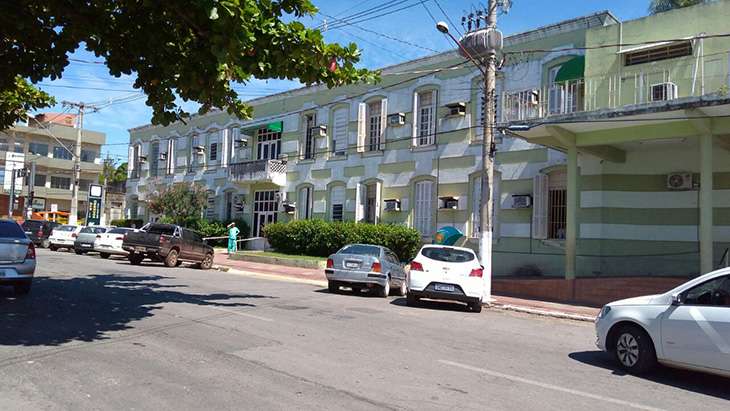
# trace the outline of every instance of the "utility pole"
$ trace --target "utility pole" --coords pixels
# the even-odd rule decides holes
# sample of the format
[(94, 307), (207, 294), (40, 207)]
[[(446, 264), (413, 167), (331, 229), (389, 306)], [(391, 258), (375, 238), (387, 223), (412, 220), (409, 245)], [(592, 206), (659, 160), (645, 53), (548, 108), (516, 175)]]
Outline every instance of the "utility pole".
[(64, 107), (73, 107), (78, 109), (78, 117), (76, 141), (73, 154), (74, 158), (74, 162), (72, 196), (70, 209), (69, 222), (70, 225), (77, 225), (78, 205), (78, 197), (81, 167), (81, 150), (83, 123), (83, 118), (86, 110), (99, 111), (94, 105), (88, 105), (81, 102), (75, 102), (63, 101), (62, 103)]
[(26, 218), (31, 220), (33, 211), (34, 191), (34, 183), (36, 171), (36, 164), (34, 160), (30, 164), (30, 173), (25, 175), (28, 175), (27, 188), (28, 192), (26, 204)]
[[(492, 198), (494, 167), (496, 116), (496, 86), (497, 52), (501, 50), (503, 45), (502, 35), (497, 28), (497, 14), (500, 7), (505, 14), (511, 6), (511, 0), (488, 0), (488, 5), (486, 10), (470, 14), (462, 18), (462, 24), (466, 24), (466, 32), (459, 41), (449, 32), (448, 25), (443, 22), (437, 23), (437, 30), (449, 36), (457, 43), (461, 55), (469, 60), (479, 69), (483, 76), (484, 96), (484, 106), (476, 110), (483, 110), (482, 161), (481, 186), (479, 252), (481, 263), (484, 268), (485, 286), (484, 300), (491, 301), (492, 275), (493, 270), (492, 257), (493, 206)], [(482, 28), (482, 19), (484, 23)]]

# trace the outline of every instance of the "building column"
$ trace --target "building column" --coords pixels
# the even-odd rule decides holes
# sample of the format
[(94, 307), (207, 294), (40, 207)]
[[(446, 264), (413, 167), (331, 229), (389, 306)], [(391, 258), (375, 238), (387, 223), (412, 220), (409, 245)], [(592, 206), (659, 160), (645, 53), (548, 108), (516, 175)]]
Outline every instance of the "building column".
[(700, 177), (699, 200), (700, 215), (699, 228), (700, 264), (700, 274), (708, 273), (714, 269), (713, 244), (713, 137), (710, 133), (699, 136), (700, 142)]
[(574, 142), (572, 145), (568, 146), (567, 155), (567, 182), (566, 227), (565, 250), (565, 278), (569, 280), (575, 278), (576, 274), (576, 251), (578, 228), (578, 222), (577, 215), (579, 202), (578, 179), (578, 150)]

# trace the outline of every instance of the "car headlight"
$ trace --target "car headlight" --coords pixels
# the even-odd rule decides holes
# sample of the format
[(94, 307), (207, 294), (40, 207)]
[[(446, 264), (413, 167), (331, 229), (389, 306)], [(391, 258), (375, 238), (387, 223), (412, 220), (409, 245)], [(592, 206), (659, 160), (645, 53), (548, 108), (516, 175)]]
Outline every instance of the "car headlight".
[(601, 310), (599, 313), (598, 318), (598, 319), (602, 319), (606, 317), (610, 312), (611, 311), (611, 307), (609, 305), (605, 305)]

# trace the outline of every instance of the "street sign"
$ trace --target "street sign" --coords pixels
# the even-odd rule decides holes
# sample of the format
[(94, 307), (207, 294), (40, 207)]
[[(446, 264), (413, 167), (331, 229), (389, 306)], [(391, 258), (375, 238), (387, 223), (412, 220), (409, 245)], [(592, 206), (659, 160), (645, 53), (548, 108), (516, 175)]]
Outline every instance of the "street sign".
[(86, 225), (101, 225), (101, 198), (88, 198), (88, 204), (86, 218)]
[(45, 209), (46, 202), (45, 198), (33, 198), (32, 205), (32, 207), (34, 211), (36, 210), (41, 211)]
[(102, 196), (103, 189), (101, 185), (91, 184), (89, 187), (88, 197), (91, 198), (101, 198)]
[(54, 213), (58, 212), (58, 204), (51, 204), (50, 210), (53, 214)]

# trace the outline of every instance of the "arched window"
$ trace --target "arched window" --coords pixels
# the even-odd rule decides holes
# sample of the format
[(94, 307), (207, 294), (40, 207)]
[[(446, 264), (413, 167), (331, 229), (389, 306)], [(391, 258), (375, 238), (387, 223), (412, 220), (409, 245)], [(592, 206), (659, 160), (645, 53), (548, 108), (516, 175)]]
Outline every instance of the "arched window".
[(301, 220), (308, 219), (312, 218), (313, 200), (313, 186), (309, 185), (300, 187), (298, 190), (297, 209), (297, 218)]
[(330, 216), (331, 221), (343, 221), (344, 217), (344, 211), (346, 196), (346, 190), (344, 185), (336, 185), (331, 188), (330, 193), (330, 204), (329, 208)]
[(434, 232), (434, 221), (433, 217), (434, 213), (435, 193), (435, 183), (430, 180), (417, 181), (414, 185), (414, 228), (421, 232), (422, 236), (431, 236)]

